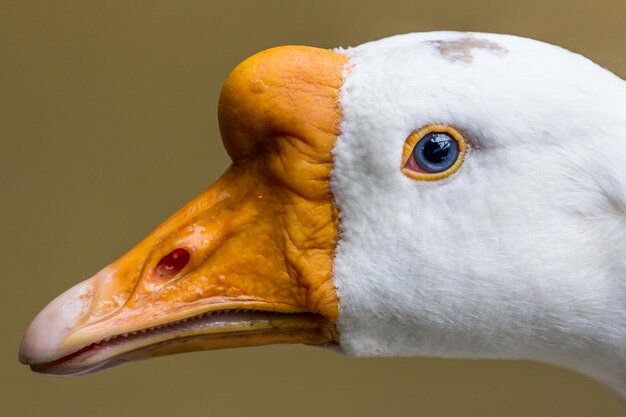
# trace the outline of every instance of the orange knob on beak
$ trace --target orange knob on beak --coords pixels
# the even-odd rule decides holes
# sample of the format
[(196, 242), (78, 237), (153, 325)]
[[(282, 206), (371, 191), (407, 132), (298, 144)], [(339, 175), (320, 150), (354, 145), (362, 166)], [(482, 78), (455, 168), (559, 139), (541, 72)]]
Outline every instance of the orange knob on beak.
[(56, 298), (31, 323), (22, 342), (20, 360), (40, 372), (63, 374), (86, 373), (124, 361), (188, 351), (279, 343), (327, 344), (338, 340), (335, 324), (338, 313), (338, 300), (332, 280), (333, 255), (337, 240), (337, 215), (329, 185), (333, 148), (341, 118), (338, 99), (347, 57), (331, 51), (307, 47), (289, 46), (267, 50), (251, 57), (239, 65), (224, 83), (219, 105), (220, 128), (225, 146), (234, 163), (218, 181), (159, 226), (133, 249), (92, 277)]

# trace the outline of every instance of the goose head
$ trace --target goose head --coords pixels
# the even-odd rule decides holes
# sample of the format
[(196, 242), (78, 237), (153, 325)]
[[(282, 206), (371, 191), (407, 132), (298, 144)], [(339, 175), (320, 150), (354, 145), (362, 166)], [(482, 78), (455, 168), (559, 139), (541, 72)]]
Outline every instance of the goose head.
[(59, 374), (81, 374), (130, 360), (195, 350), (277, 343), (302, 343), (330, 346), (356, 356), (434, 356), (456, 358), (532, 359), (574, 369), (600, 380), (626, 398), (626, 145), (626, 83), (584, 57), (552, 45), (513, 36), (478, 33), (435, 32), (402, 35), (335, 51), (304, 47), (279, 47), (262, 52), (241, 63), (224, 83), (219, 109), (221, 136), (234, 164), (211, 187), (171, 217), (123, 257), (53, 300), (32, 322), (21, 345), (20, 359), (36, 371)]

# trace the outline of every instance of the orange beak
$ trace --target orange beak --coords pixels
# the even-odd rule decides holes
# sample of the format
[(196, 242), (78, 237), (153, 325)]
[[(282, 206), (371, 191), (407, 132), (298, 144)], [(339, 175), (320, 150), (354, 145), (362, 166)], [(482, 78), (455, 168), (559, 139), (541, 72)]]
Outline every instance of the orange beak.
[(57, 374), (76, 374), (87, 373), (126, 361), (189, 351), (280, 343), (329, 344), (338, 340), (335, 324), (338, 313), (338, 300), (332, 280), (332, 261), (337, 238), (337, 214), (330, 191), (329, 180), (333, 148), (341, 118), (338, 100), (346, 57), (331, 51), (306, 47), (289, 46), (271, 49), (253, 56), (239, 65), (224, 83), (219, 105), (220, 127), (224, 143), (234, 163), (218, 181), (159, 226), (133, 249), (94, 276), (62, 294), (41, 311), (29, 327), (22, 342), (19, 359), (36, 371)]

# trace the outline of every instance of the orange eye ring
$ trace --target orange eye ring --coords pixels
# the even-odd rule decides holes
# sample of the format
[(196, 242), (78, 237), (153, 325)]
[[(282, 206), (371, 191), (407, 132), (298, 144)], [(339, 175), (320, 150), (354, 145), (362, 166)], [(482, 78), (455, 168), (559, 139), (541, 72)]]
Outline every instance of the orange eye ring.
[[(401, 170), (403, 174), (412, 179), (431, 181), (439, 180), (447, 177), (456, 172), (463, 162), (467, 149), (467, 143), (463, 135), (457, 130), (450, 126), (442, 124), (431, 124), (423, 127), (409, 135), (406, 140), (403, 149)], [(453, 164), (443, 171), (439, 172), (428, 172), (420, 168), (416, 162), (414, 156), (414, 151), (419, 142), (426, 136), (430, 134), (436, 134), (441, 132), (454, 139), (458, 148), (458, 154)]]

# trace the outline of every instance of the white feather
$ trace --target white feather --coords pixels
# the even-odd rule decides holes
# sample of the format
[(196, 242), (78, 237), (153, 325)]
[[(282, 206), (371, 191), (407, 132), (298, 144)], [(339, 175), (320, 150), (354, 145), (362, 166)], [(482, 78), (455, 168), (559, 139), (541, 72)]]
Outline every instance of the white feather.
[[(352, 355), (424, 355), (471, 358), (527, 358), (580, 370), (610, 385), (626, 398), (626, 137), (626, 82), (581, 56), (549, 44), (511, 36), (477, 33), (438, 32), (397, 36), (341, 51), (350, 58), (340, 102), (344, 118), (334, 152), (332, 188), (340, 214), (340, 237), (334, 265), (334, 278), (340, 299), (339, 326), (342, 350)], [(468, 139), (471, 148), (461, 169), (446, 180), (426, 183), (405, 177), (400, 170), (403, 143), (410, 132), (433, 122), (456, 126)], [(470, 38), (496, 47), (469, 49), (469, 59), (447, 55), (440, 45)]]

